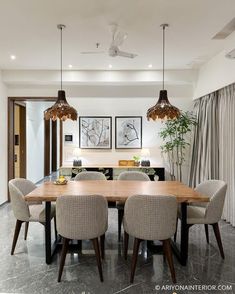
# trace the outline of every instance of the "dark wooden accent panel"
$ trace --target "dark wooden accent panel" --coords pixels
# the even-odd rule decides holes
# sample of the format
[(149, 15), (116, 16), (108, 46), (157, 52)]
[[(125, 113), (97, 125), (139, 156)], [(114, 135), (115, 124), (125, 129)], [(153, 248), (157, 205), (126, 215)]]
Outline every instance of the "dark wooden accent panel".
[[(8, 99), (8, 181), (14, 178), (14, 101), (10, 99)], [(8, 201), (10, 201), (9, 194), (8, 195)]]
[(44, 176), (48, 176), (50, 173), (50, 120), (44, 120)]
[(25, 178), (26, 178), (26, 107), (21, 105), (20, 105), (19, 111), (20, 109), (20, 121), (19, 125), (20, 141), (20, 146), (19, 144), (20, 150), (20, 177)]
[(57, 169), (57, 121), (52, 121), (52, 146), (51, 150), (52, 152), (51, 157), (52, 167), (52, 171), (56, 171)]

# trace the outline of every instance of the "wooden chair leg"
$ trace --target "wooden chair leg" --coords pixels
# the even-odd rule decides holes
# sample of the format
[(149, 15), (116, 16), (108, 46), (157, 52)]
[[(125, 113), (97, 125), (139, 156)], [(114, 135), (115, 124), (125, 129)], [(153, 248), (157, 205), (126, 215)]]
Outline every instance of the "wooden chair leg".
[(124, 231), (124, 259), (127, 260), (128, 245), (129, 241), (129, 234), (128, 233)]
[(209, 245), (209, 237), (208, 224), (204, 224), (206, 237), (207, 242)]
[(61, 280), (61, 278), (65, 262), (66, 256), (68, 249), (69, 239), (65, 238), (63, 238), (63, 243), (61, 256), (60, 261), (60, 263), (58, 277), (58, 282), (62, 281)]
[(57, 231), (57, 226), (56, 221), (56, 217), (54, 217), (54, 227), (55, 239), (57, 242), (57, 236), (58, 238), (57, 234), (58, 236)]
[(17, 220), (16, 222), (14, 235), (13, 240), (11, 252), (11, 255), (15, 254), (14, 253), (15, 248), (18, 238), (20, 232), (21, 226), (23, 222), (24, 221)]
[(121, 237), (121, 228), (124, 214), (124, 210), (122, 209), (118, 209), (118, 240), (120, 243)]
[(135, 272), (137, 261), (139, 248), (141, 240), (137, 238), (135, 238), (134, 241), (133, 255), (132, 259), (131, 270), (130, 283), (133, 283), (134, 282), (134, 278)]
[(25, 231), (24, 240), (27, 240), (27, 236), (28, 232), (29, 222), (25, 222)]
[(176, 223), (176, 230), (174, 236), (174, 242), (176, 242), (177, 236), (178, 222), (178, 218), (177, 216)]
[(172, 255), (171, 245), (170, 243), (170, 239), (166, 239), (168, 240), (163, 240), (163, 247), (165, 254), (170, 270), (173, 283), (176, 283), (175, 271), (174, 266)]
[(98, 238), (94, 238), (96, 239), (92, 239), (93, 244), (96, 256), (97, 264), (99, 272), (100, 280), (102, 283), (103, 281), (103, 277), (102, 268), (101, 259), (99, 245)]
[(100, 235), (100, 242), (101, 254), (101, 258), (104, 259), (105, 257), (105, 235), (104, 233), (101, 237)]
[(224, 259), (225, 258), (223, 249), (223, 245), (222, 244), (220, 232), (218, 223), (214, 223), (216, 224), (212, 224), (214, 232), (217, 242), (220, 252), (221, 256)]

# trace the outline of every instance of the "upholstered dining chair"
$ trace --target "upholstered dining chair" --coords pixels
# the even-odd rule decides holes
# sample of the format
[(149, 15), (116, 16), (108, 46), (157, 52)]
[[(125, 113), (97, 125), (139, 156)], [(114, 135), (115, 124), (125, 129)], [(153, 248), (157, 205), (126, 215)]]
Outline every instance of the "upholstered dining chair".
[(163, 242), (164, 257), (166, 256), (170, 269), (172, 280), (175, 284), (176, 280), (172, 255), (170, 239), (174, 234), (176, 229), (177, 207), (177, 202), (176, 197), (172, 196), (155, 195), (136, 195), (128, 198), (125, 204), (124, 217), (123, 221), (124, 229), (124, 256), (126, 260), (127, 257), (129, 234), (134, 237), (134, 244), (131, 271), (130, 282), (133, 283), (140, 242), (143, 240), (159, 240)]
[[(101, 257), (104, 257), (104, 238), (108, 225), (108, 209), (107, 200), (103, 196), (97, 195), (85, 195), (73, 196), (65, 195), (57, 198), (56, 205), (57, 229), (63, 239), (63, 243), (58, 276), (58, 282), (60, 282), (63, 269), (70, 240), (92, 240), (96, 256), (97, 263), (101, 282), (103, 282), (103, 277), (101, 261)], [(100, 249), (98, 239), (101, 236), (101, 256), (100, 253)]]
[[(120, 173), (117, 180), (128, 181), (150, 181), (150, 179), (148, 175), (142, 172), (136, 171), (126, 171), (121, 173)], [(116, 203), (116, 207), (118, 210), (118, 241), (122, 240), (121, 239), (121, 228), (123, 219), (124, 211), (124, 203), (120, 201), (117, 201)]]
[[(30, 181), (25, 179), (20, 178), (16, 178), (9, 181), (9, 191), (11, 202), (13, 212), (16, 219), (16, 223), (14, 236), (12, 245), (11, 254), (13, 256), (15, 248), (17, 242), (21, 227), (24, 222), (26, 223), (26, 226), (24, 239), (27, 240), (27, 235), (29, 222), (38, 222), (44, 225), (45, 223), (45, 211), (43, 203), (37, 202), (30, 205), (24, 200), (24, 196), (29, 193), (37, 187)], [(55, 217), (55, 207), (56, 206), (52, 205), (51, 210), (51, 218)]]
[(106, 180), (106, 178), (104, 174), (100, 172), (94, 171), (84, 171), (79, 173), (75, 176), (74, 180), (77, 181), (94, 180)]
[[(206, 195), (210, 197), (210, 201), (207, 203), (193, 203), (187, 206), (187, 219), (188, 229), (195, 224), (204, 224), (205, 228), (206, 238), (208, 244), (209, 242), (209, 236), (208, 225), (212, 225), (217, 242), (220, 252), (222, 258), (224, 259), (224, 252), (222, 244), (220, 232), (218, 223), (221, 218), (223, 210), (225, 197), (226, 195), (227, 185), (224, 181), (220, 180), (207, 180), (197, 186), (195, 190), (200, 193)], [(181, 211), (178, 211), (178, 216), (181, 220)]]

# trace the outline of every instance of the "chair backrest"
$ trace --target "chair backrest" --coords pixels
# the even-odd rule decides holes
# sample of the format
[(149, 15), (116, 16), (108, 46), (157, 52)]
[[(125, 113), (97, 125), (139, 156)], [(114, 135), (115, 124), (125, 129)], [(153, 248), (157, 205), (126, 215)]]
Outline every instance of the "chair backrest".
[(118, 180), (135, 181), (150, 181), (150, 179), (148, 175), (142, 172), (136, 171), (127, 171), (120, 173), (118, 177)]
[(56, 205), (56, 209), (57, 229), (58, 233), (62, 236), (70, 239), (81, 240), (92, 239), (100, 236), (104, 234), (107, 229), (108, 221), (108, 207), (107, 200), (103, 196), (97, 195), (79, 195), (75, 196), (65, 195), (57, 198)]
[(206, 195), (210, 197), (210, 201), (206, 206), (206, 212), (205, 216), (207, 220), (211, 223), (217, 223), (221, 218), (223, 210), (225, 197), (227, 188), (227, 184), (224, 181), (220, 180), (208, 180), (198, 185), (195, 190), (202, 194)]
[[(21, 185), (23, 182), (22, 179), (13, 179), (9, 181), (9, 190), (11, 202), (12, 209), (15, 217), (16, 217), (16, 219), (23, 221), (28, 221), (29, 219), (30, 214), (28, 205), (24, 199), (24, 195), (20, 189)], [(23, 184), (23, 191), (25, 191), (27, 190)]]
[(128, 234), (129, 234), (140, 239), (149, 240), (164, 240), (170, 238), (174, 234), (176, 229), (177, 209), (177, 202), (176, 197), (172, 196), (154, 195), (135, 195), (128, 198), (125, 204), (124, 215), (124, 228)]
[(104, 174), (100, 172), (92, 171), (83, 171), (85, 172), (81, 172), (76, 175), (74, 179), (75, 181), (79, 181), (94, 180), (106, 180), (106, 178)]
[(35, 184), (29, 180), (22, 178), (17, 178), (13, 179), (11, 183), (13, 183), (15, 187), (17, 187), (24, 196), (31, 192), (32, 191), (38, 187)]

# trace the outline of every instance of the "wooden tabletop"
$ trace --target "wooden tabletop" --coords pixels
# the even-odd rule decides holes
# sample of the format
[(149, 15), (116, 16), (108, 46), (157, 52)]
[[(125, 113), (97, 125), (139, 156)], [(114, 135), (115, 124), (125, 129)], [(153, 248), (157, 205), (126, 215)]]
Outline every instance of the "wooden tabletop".
[(102, 195), (109, 201), (125, 201), (130, 196), (138, 194), (159, 195), (172, 195), (176, 196), (178, 202), (209, 202), (209, 197), (198, 193), (180, 182), (174, 181), (125, 181), (109, 180), (107, 181), (71, 181), (66, 185), (56, 185), (52, 182), (46, 182), (25, 196), (25, 200), (30, 201), (56, 201), (57, 197), (64, 195)]

